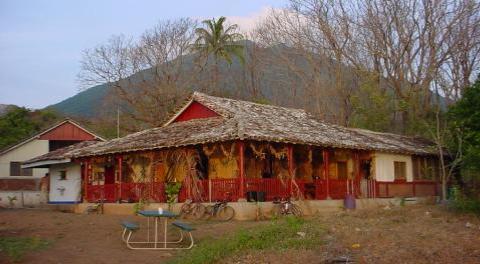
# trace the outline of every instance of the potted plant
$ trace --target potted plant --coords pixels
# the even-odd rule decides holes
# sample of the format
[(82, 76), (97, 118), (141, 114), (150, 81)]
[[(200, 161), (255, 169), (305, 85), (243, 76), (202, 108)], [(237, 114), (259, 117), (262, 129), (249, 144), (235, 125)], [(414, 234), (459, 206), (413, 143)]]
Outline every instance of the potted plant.
[(168, 207), (171, 212), (173, 204), (178, 201), (178, 195), (180, 191), (181, 185), (181, 183), (179, 182), (170, 182), (165, 184), (165, 190), (168, 206)]

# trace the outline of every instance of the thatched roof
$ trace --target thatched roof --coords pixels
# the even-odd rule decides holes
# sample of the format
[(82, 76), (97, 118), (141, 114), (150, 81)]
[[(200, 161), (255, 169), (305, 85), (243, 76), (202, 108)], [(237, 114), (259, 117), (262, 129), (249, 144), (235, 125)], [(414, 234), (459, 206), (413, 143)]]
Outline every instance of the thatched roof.
[(211, 96), (195, 92), (181, 109), (185, 109), (193, 100), (218, 113), (218, 117), (205, 118), (179, 122), (173, 122), (178, 113), (172, 117), (163, 127), (154, 128), (131, 134), (121, 138), (99, 143), (78, 149), (70, 153), (73, 157), (80, 157), (110, 154), (166, 148), (234, 140), (248, 140), (278, 142), (311, 145), (327, 147), (366, 150), (373, 150), (385, 152), (426, 155), (436, 154), (434, 146), (431, 142), (422, 139), (358, 129), (353, 129), (326, 123), (313, 117), (304, 110), (287, 108)]

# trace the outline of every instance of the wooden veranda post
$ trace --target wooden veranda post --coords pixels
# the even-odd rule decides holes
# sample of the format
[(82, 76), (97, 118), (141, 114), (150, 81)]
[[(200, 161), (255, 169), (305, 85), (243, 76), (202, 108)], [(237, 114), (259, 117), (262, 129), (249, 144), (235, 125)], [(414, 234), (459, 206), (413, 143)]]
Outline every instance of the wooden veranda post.
[(84, 160), (86, 161), (83, 161), (83, 180), (84, 186), (83, 199), (85, 203), (87, 201), (87, 197), (88, 181), (88, 161)]
[(117, 165), (118, 163), (118, 185), (119, 189), (118, 190), (118, 198), (121, 203), (122, 197), (122, 160), (123, 160), (122, 156), (118, 156)]
[(323, 154), (324, 168), (324, 174), (326, 182), (326, 197), (327, 199), (331, 199), (330, 194), (329, 175), (329, 151), (324, 149), (322, 153)]
[(360, 155), (358, 151), (355, 151), (354, 157), (355, 159), (355, 174), (354, 179), (352, 185), (352, 194), (355, 195), (356, 195), (355, 190), (356, 185), (355, 182), (360, 182), (361, 178), (360, 167)]
[(85, 199), (87, 202), (88, 196), (88, 186), (90, 182), (91, 177), (92, 165), (91, 160), (89, 157), (86, 161), (85, 159)]
[(293, 189), (294, 171), (294, 162), (293, 151), (293, 147), (292, 145), (288, 145), (287, 148), (287, 153), (288, 167), (288, 171), (290, 176), (289, 193), (292, 193)]
[(244, 162), (244, 154), (245, 146), (243, 141), (239, 141), (237, 142), (239, 154), (238, 156), (239, 178), (239, 199), (245, 199), (245, 181)]

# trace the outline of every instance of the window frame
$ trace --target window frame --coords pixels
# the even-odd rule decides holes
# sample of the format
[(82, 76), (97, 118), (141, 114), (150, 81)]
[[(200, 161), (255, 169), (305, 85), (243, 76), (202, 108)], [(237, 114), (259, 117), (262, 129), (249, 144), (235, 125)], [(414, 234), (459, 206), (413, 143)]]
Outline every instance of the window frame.
[(31, 168), (21, 168), (21, 167), (23, 163), (19, 161), (10, 161), (9, 166), (10, 164), (9, 171), (10, 176), (33, 176), (33, 169)]
[[(393, 161), (394, 173), (394, 181), (406, 181), (407, 179), (407, 162), (405, 161)], [(403, 175), (404, 176), (399, 177), (400, 171), (396, 170), (400, 168), (402, 169), (401, 171)], [(402, 166), (399, 166), (400, 165)]]
[(67, 180), (67, 171), (65, 170), (60, 170), (59, 173), (59, 180)]

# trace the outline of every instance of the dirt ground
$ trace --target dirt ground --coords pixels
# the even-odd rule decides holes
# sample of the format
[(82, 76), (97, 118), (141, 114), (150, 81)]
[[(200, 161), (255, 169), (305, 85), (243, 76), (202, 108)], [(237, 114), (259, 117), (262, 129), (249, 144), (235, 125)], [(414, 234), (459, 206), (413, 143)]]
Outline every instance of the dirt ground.
[[(480, 263), (480, 219), (473, 216), (452, 214), (436, 206), (415, 205), (404, 207), (392, 207), (327, 214), (309, 218), (325, 231), (324, 243), (314, 250), (288, 250), (280, 252), (269, 251), (265, 252), (248, 252), (226, 259), (223, 263), (326, 263), (347, 258), (357, 263)], [(90, 261), (94, 263), (160, 263), (178, 253), (174, 253), (144, 250), (140, 251), (128, 250), (120, 239), (121, 228), (119, 224), (121, 220), (127, 219), (146, 224), (145, 218), (131, 216), (85, 215), (30, 209), (26, 210), (0, 210), (0, 236), (35, 236), (46, 239), (53, 243), (46, 249), (29, 253), (23, 258), (22, 263), (86, 263)], [(199, 229), (193, 234), (199, 242), (207, 237), (220, 237), (238, 228), (246, 228), (266, 222), (231, 222), (227, 223), (209, 222), (201, 222), (194, 225)], [(0, 263), (8, 263), (7, 257), (0, 252)]]

